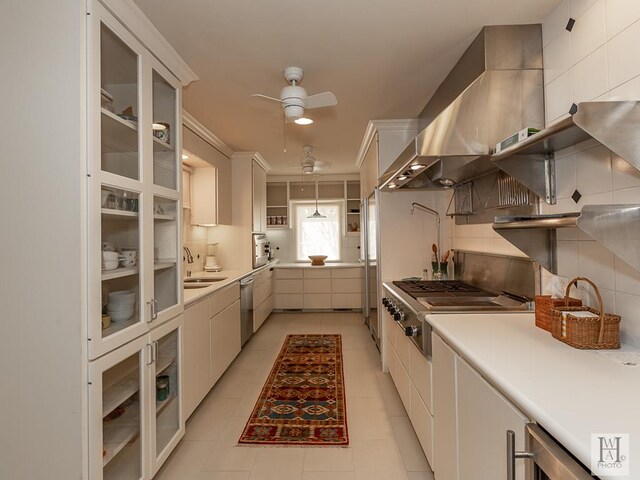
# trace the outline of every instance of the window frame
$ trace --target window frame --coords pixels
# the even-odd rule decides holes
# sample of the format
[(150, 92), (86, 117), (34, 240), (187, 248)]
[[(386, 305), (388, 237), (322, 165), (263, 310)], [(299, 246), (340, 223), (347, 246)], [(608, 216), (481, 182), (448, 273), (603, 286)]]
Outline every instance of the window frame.
[[(324, 199), (318, 201), (318, 209), (321, 210), (323, 206), (335, 206), (338, 208), (337, 223), (337, 258), (327, 258), (326, 262), (341, 262), (343, 255), (342, 251), (344, 231), (345, 201), (342, 199)], [(299, 248), (300, 242), (299, 237), (301, 234), (298, 227), (298, 222), (299, 218), (298, 207), (311, 207), (315, 209), (316, 199), (291, 200), (292, 223), (291, 226), (294, 231), (294, 262), (301, 263), (309, 262), (309, 257), (301, 258)]]

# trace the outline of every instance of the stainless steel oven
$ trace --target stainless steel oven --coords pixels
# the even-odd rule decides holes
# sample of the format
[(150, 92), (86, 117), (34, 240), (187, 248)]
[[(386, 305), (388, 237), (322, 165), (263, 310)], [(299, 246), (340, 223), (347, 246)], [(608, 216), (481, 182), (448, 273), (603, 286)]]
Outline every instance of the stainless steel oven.
[(594, 477), (558, 443), (538, 425), (532, 423), (527, 425), (525, 433), (526, 451), (518, 453), (515, 449), (515, 432), (507, 430), (507, 480), (515, 480), (515, 464), (517, 459), (524, 459), (528, 464), (526, 468), (526, 480), (592, 480)]

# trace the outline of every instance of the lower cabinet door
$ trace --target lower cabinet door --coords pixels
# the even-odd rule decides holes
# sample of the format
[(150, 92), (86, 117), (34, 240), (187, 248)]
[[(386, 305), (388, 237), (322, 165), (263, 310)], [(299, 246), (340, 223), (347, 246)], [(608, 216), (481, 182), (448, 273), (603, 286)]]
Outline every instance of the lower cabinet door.
[[(521, 451), (525, 448), (524, 433), (528, 418), (488, 383), (470, 366), (463, 360), (458, 357), (456, 367), (457, 371), (459, 476), (460, 480), (469, 478), (500, 480), (507, 480), (506, 430), (513, 430), (516, 434), (516, 449)], [(525, 480), (525, 462), (519, 460), (516, 464), (516, 480)]]
[(222, 375), (241, 350), (240, 300), (237, 300), (231, 305), (210, 319), (211, 368), (212, 376), (212, 383), (215, 383)]
[(149, 478), (151, 474), (144, 448), (148, 443), (148, 418), (144, 413), (147, 408), (143, 385), (147, 376), (145, 372), (152, 359), (148, 337), (145, 335), (89, 363), (89, 475), (92, 480), (137, 480)]
[(411, 411), (410, 418), (412, 425), (421, 445), (429, 464), (432, 465), (433, 457), (433, 419), (422, 399), (415, 385), (411, 382)]
[(184, 435), (185, 429), (185, 420), (182, 407), (182, 387), (183, 383), (181, 363), (183, 347), (183, 317), (181, 316), (153, 330), (150, 334), (152, 349), (152, 362), (149, 366), (150, 382), (149, 389), (150, 421), (151, 471), (155, 474)]
[(266, 300), (259, 305), (254, 311), (254, 324), (253, 328), (254, 334), (261, 327), (264, 322), (269, 316), (273, 309), (273, 295), (270, 295)]

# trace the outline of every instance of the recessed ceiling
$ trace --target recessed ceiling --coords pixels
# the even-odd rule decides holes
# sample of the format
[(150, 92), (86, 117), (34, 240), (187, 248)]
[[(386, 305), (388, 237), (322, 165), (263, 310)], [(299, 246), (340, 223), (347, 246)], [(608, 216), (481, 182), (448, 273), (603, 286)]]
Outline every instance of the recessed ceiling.
[[(368, 121), (374, 119), (415, 118), (443, 79), (481, 28), (486, 25), (528, 23), (540, 23), (561, 0), (277, 0), (267, 1), (245, 0), (224, 1), (216, 0), (134, 0), (201, 79), (184, 88), (183, 107), (235, 151), (258, 151), (273, 167), (271, 174), (298, 174), (305, 144), (314, 145), (314, 156), (326, 165), (321, 173), (352, 173), (357, 171), (355, 161)], [(310, 127), (284, 123), (280, 106), (249, 98), (255, 92), (277, 97), (285, 83), (282, 73), (286, 66), (298, 66), (304, 69), (303, 87), (311, 94), (330, 90), (338, 97), (338, 106), (306, 111), (315, 122)], [(282, 152), (285, 138), (287, 152)]]

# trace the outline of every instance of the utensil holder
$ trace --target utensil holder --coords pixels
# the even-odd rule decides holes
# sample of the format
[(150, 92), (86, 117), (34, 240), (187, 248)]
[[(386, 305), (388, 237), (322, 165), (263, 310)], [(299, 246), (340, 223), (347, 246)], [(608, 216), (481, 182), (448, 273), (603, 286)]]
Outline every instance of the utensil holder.
[[(604, 313), (604, 307), (602, 298), (598, 288), (592, 281), (584, 277), (576, 277), (569, 282), (566, 288), (564, 302), (564, 306), (552, 309), (552, 327), (551, 332), (553, 337), (575, 348), (582, 349), (620, 349), (619, 332), (621, 316)], [(586, 281), (595, 291), (599, 306), (598, 310), (584, 306), (569, 306), (569, 294), (572, 285), (580, 281)], [(588, 311), (599, 316), (596, 317), (577, 317), (570, 312)]]

